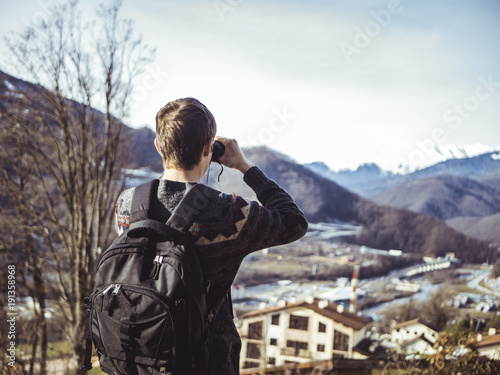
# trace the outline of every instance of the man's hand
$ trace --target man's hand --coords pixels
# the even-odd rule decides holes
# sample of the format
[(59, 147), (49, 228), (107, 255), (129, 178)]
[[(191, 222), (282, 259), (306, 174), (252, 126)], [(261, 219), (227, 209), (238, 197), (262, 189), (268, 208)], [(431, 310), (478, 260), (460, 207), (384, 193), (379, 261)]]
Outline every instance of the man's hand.
[(218, 137), (218, 136), (214, 139), (224, 144), (225, 148), (225, 152), (218, 160), (221, 164), (230, 168), (234, 168), (240, 171), (244, 174), (252, 167), (254, 166), (245, 156), (241, 150), (236, 140), (234, 139), (223, 137)]

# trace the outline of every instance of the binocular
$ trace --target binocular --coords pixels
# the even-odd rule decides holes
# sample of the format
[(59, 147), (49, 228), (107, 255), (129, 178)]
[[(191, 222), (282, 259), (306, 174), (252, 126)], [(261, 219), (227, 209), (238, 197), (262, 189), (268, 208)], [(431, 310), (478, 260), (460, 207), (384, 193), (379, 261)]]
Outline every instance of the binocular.
[(215, 161), (218, 162), (218, 159), (223, 155), (225, 151), (225, 145), (218, 141), (214, 141), (212, 145), (212, 156), (211, 161)]

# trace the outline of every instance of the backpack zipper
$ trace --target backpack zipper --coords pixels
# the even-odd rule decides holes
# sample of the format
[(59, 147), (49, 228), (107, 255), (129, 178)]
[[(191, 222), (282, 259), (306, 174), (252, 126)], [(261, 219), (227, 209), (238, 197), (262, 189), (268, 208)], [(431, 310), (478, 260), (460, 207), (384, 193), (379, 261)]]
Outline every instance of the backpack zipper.
[[(152, 298), (157, 299), (160, 303), (166, 310), (170, 310), (175, 305), (170, 298), (159, 292), (139, 286), (129, 285), (117, 284), (113, 284), (112, 287), (114, 287), (112, 294), (117, 295), (119, 290), (126, 290), (146, 295)], [(108, 290), (112, 288), (107, 288)], [(115, 293), (116, 290), (116, 294)]]
[(161, 265), (163, 262), (163, 256), (157, 255), (154, 260), (153, 263), (153, 268), (150, 275), (151, 279), (157, 280), (158, 279)]
[(113, 256), (121, 254), (123, 252), (119, 251), (116, 255), (117, 251), (115, 250), (129, 249), (128, 253), (141, 253), (141, 251), (147, 250), (147, 246), (143, 244), (135, 244), (132, 246), (128, 243), (122, 243), (114, 246), (113, 250), (104, 252), (98, 264), (98, 268), (107, 260), (111, 257)]
[(104, 296), (109, 290), (115, 286), (115, 284), (111, 284), (107, 286), (106, 289), (105, 289), (100, 293)]
[(105, 308), (105, 310), (109, 312), (110, 309), (121, 287), (121, 284), (112, 284), (104, 291), (103, 292), (103, 297), (112, 287), (114, 288), (112, 292), (111, 297), (108, 303)]

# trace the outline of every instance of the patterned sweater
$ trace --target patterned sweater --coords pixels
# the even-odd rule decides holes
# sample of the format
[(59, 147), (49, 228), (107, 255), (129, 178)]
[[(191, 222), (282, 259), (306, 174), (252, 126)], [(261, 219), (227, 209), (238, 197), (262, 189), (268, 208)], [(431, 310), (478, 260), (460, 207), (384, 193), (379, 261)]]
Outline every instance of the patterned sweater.
[[(243, 177), (248, 186), (254, 190), (259, 201), (250, 201), (234, 194), (219, 193), (201, 212), (189, 230), (188, 234), (194, 244), (201, 266), (204, 278), (211, 281), (211, 299), (220, 299), (229, 290), (244, 257), (253, 251), (294, 241), (303, 236), (307, 230), (307, 222), (303, 214), (290, 196), (273, 181), (267, 178), (259, 168), (253, 166)], [(225, 300), (214, 321), (214, 340), (212, 344), (209, 365), (209, 374), (226, 375), (238, 374), (241, 341), (233, 321), (229, 303)], [(170, 214), (182, 198), (186, 190), (196, 183), (188, 183), (165, 180), (160, 180), (158, 191), (158, 201), (154, 208), (153, 214), (166, 222)], [(119, 234), (128, 229), (133, 188), (123, 191), (116, 202), (116, 227)]]

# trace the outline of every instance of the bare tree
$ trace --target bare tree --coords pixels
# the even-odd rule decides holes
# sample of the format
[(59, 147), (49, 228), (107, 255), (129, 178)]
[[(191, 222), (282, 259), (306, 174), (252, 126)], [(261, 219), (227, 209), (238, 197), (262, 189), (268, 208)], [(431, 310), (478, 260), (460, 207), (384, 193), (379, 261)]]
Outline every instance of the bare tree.
[(120, 18), (121, 1), (115, 1), (110, 6), (102, 5), (97, 9), (98, 22), (83, 25), (77, 9), (77, 1), (72, 0), (65, 4), (53, 6), (45, 19), (30, 27), (24, 33), (10, 36), (7, 41), (16, 65), (24, 76), (37, 85), (28, 88), (18, 85), (16, 92), (4, 99), (9, 103), (0, 120), (0, 130), (10, 138), (11, 149), (4, 148), (0, 158), (3, 165), (2, 190), (20, 221), (29, 259), (33, 297), (41, 308), (38, 314), (42, 331), (40, 338), (42, 375), (45, 373), (47, 342), (45, 310), (47, 295), (57, 297), (58, 311), (67, 339), (73, 346), (77, 359), (81, 361), (84, 351), (82, 339), (86, 316), (82, 305), (84, 298), (92, 292), (94, 271), (99, 250), (109, 243), (113, 202), (122, 183), (120, 151), (123, 145), (122, 128), (130, 103), (133, 80), (152, 59), (154, 54), (140, 39), (134, 37), (132, 21)]
[(452, 308), (447, 302), (452, 295), (450, 290), (446, 286), (442, 286), (431, 296), (427, 302), (422, 305), (421, 312), (421, 316), (429, 323), (439, 331), (441, 331), (445, 329), (448, 323), (454, 316), (456, 314)]
[[(37, 192), (33, 190), (31, 185), (32, 181), (33, 165), (24, 157), (27, 145), (23, 141), (16, 127), (1, 126), (0, 131), (4, 146), (0, 154), (0, 159), (3, 169), (1, 193), (7, 198), (3, 205), (7, 212), (2, 213), (4, 217), (10, 218), (1, 222), (4, 244), (8, 242), (8, 250), (16, 252), (18, 256), (16, 260), (11, 258), (6, 264), (11, 264), (12, 261), (19, 264), (25, 263), (28, 269), (27, 273), (19, 272), (16, 286), (18, 295), (21, 291), (26, 295), (32, 297), (35, 302), (33, 311), (35, 319), (31, 337), (25, 337), (26, 341), (32, 344), (32, 355), (28, 374), (33, 374), (38, 346), (42, 348), (39, 362), (42, 374), (46, 374), (47, 348), (47, 322), (45, 318), (46, 299), (46, 291), (40, 259), (41, 253), (38, 249), (36, 238), (41, 228), (38, 217), (31, 213), (39, 211), (34, 205), (38, 202)], [(8, 124), (10, 120), (2, 118), (2, 125)], [(6, 234), (10, 237), (9, 241), (5, 241)]]

